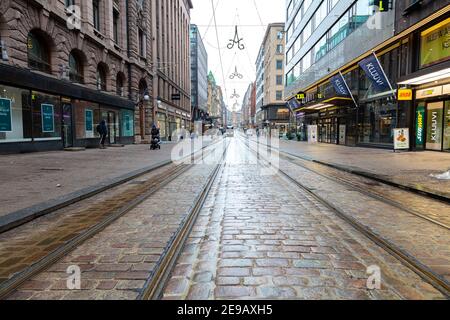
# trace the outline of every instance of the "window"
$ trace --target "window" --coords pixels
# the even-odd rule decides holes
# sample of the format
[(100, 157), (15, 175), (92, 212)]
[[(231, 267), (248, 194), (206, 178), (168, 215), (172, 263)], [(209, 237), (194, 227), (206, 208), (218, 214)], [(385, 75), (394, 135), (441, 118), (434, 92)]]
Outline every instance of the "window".
[(77, 83), (82, 83), (84, 82), (83, 75), (83, 68), (81, 60), (79, 57), (79, 53), (78, 55), (75, 51), (72, 51), (69, 56), (69, 77), (70, 81)]
[(283, 46), (284, 45), (277, 45), (276, 52), (278, 54), (282, 54), (284, 53)]
[(330, 4), (330, 10), (335, 7), (335, 5), (340, 1), (338, 0), (329, 0)]
[(276, 85), (283, 85), (283, 76), (281, 75), (277, 75), (276, 78)]
[(114, 7), (113, 12), (113, 38), (115, 43), (118, 44), (119, 42), (119, 13)]
[(100, 31), (100, 9), (99, 4), (100, 0), (94, 0), (92, 1), (93, 11), (93, 20), (94, 28), (99, 31)]
[(280, 30), (277, 34), (277, 39), (282, 40), (283, 38), (283, 32), (281, 31)]
[(31, 31), (28, 36), (28, 63), (30, 68), (36, 70), (42, 71), (47, 73), (51, 73), (50, 62), (50, 54), (48, 49), (47, 44), (43, 37), (37, 33)]
[(277, 60), (276, 63), (276, 69), (278, 70), (282, 70), (283, 68), (283, 60)]
[(107, 90), (106, 77), (107, 71), (106, 73), (106, 68), (102, 63), (98, 65), (97, 72), (97, 86), (98, 90), (106, 91)]
[(65, 7), (67, 8), (71, 6), (75, 5), (75, 0), (65, 0)]
[(122, 73), (118, 73), (117, 75), (116, 82), (116, 91), (117, 95), (121, 96), (122, 98), (124, 95), (124, 75)]
[(138, 32), (139, 51), (139, 55), (143, 57), (147, 56), (146, 55), (146, 35), (142, 29), (139, 29)]
[(279, 101), (283, 100), (283, 91), (276, 91), (276, 100)]

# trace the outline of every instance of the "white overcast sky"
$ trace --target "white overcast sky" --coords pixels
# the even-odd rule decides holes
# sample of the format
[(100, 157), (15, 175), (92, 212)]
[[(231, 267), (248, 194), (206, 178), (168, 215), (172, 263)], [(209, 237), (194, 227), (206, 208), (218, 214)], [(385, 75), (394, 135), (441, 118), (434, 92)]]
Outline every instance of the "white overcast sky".
[[(218, 84), (226, 91), (227, 95), (224, 100), (231, 111), (236, 100), (230, 98), (234, 90), (239, 94), (237, 111), (241, 108), (242, 99), (250, 82), (255, 80), (255, 64), (261, 43), (263, 39), (267, 24), (277, 22), (284, 22), (285, 0), (212, 0), (216, 9), (216, 15), (219, 45), (217, 43), (216, 31), (213, 19), (213, 12), (211, 0), (193, 0), (194, 8), (191, 12), (191, 23), (197, 24), (208, 54), (208, 69), (212, 71)], [(231, 50), (226, 47), (230, 39), (234, 38), (234, 27), (237, 23), (238, 27), (239, 38), (243, 38), (244, 50), (240, 50), (235, 47)], [(229, 75), (234, 72), (235, 65), (244, 78), (240, 80), (230, 80)], [(225, 84), (223, 79), (219, 51), (219, 46), (222, 56)]]

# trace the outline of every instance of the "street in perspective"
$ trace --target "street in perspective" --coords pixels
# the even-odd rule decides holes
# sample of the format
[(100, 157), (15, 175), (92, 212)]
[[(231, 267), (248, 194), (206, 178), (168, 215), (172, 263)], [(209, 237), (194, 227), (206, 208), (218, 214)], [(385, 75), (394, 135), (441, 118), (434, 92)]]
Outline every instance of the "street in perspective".
[[(0, 254), (0, 300), (136, 300), (183, 301), (172, 314), (207, 318), (221, 312), (222, 316), (269, 316), (281, 311), (276, 300), (450, 300), (450, 0), (65, 0), (0, 0)], [(201, 307), (205, 301), (221, 300), (224, 308)]]

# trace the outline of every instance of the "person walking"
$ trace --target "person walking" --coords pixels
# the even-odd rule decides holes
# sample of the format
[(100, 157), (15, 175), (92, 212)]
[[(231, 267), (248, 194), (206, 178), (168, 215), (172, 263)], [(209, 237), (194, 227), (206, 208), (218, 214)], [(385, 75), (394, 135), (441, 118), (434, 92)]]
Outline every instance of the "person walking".
[(100, 149), (105, 149), (105, 144), (108, 131), (105, 120), (102, 120), (98, 126), (97, 127), (97, 131), (100, 136)]

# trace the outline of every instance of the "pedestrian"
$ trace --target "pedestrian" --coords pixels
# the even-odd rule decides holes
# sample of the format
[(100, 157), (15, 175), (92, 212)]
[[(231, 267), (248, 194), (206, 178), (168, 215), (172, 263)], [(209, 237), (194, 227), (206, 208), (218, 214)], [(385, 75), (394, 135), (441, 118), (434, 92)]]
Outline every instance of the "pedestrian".
[(97, 127), (97, 132), (100, 136), (100, 149), (105, 149), (105, 144), (108, 131), (105, 120), (102, 120), (98, 126)]

